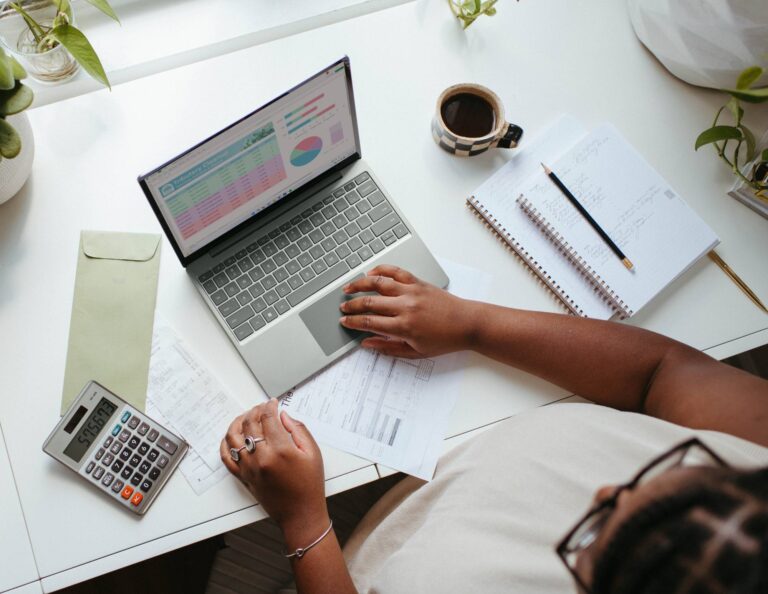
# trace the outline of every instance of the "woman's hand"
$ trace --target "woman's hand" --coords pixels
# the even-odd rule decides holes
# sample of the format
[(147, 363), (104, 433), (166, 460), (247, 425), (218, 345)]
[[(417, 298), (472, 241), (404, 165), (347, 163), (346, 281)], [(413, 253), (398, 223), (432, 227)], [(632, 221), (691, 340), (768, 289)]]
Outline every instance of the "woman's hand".
[[(324, 489), (324, 473), (322, 457), (317, 445), (306, 426), (290, 417), (285, 411), (278, 415), (278, 400), (272, 399), (267, 403), (255, 407), (234, 420), (220, 446), (221, 459), (230, 472), (245, 484), (271, 517), (276, 520), (286, 534), (291, 533), (300, 543), (305, 534), (309, 538), (316, 538), (329, 524)], [(257, 444), (253, 453), (241, 449), (239, 462), (235, 462), (230, 455), (230, 448), (239, 448), (244, 445), (246, 436), (265, 439)]]
[(388, 355), (411, 358), (430, 357), (471, 347), (475, 316), (473, 302), (461, 299), (435, 286), (421, 280), (405, 270), (392, 266), (382, 265), (371, 270), (366, 277), (352, 282), (344, 288), (345, 293), (374, 292), (379, 295), (365, 295), (341, 304), (341, 311), (346, 315), (340, 319), (343, 326), (380, 335), (363, 340), (362, 345)]

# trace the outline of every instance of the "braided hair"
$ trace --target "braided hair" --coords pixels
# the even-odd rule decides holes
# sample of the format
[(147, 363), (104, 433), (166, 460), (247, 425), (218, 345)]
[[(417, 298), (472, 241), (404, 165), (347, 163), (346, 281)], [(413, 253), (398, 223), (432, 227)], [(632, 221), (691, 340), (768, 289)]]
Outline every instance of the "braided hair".
[(653, 502), (636, 512), (620, 525), (595, 563), (592, 588), (593, 594), (768, 594), (768, 467), (750, 471), (728, 469), (720, 478), (693, 485)]

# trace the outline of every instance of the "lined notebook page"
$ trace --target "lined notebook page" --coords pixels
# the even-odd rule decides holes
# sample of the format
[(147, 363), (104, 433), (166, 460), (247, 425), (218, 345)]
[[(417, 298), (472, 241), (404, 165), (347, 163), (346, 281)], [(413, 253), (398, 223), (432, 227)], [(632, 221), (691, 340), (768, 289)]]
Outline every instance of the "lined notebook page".
[(599, 319), (607, 319), (613, 316), (614, 310), (595, 292), (594, 288), (580, 273), (565, 256), (555, 250), (547, 238), (515, 202), (523, 188), (529, 186), (532, 179), (537, 179), (541, 161), (553, 162), (571, 148), (586, 134), (586, 129), (571, 116), (563, 116), (515, 155), (512, 159), (483, 183), (474, 193), (471, 201), (479, 211), (486, 211), (486, 217), (496, 221), (498, 229), (505, 240), (555, 293), (558, 287), (562, 289), (561, 298), (568, 297), (573, 303), (572, 310), (586, 316)]
[(636, 313), (664, 288), (719, 242), (717, 236), (630, 144), (609, 124), (603, 124), (581, 140), (558, 160), (546, 163), (632, 262), (635, 268), (629, 271), (542, 170), (522, 190), (522, 195), (601, 277), (632, 313)]

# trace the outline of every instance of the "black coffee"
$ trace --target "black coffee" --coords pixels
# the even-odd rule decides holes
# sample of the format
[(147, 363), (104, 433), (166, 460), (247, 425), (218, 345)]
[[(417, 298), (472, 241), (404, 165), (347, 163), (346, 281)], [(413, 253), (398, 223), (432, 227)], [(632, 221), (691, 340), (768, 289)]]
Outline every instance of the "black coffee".
[(448, 98), (441, 107), (441, 116), (448, 129), (456, 135), (473, 138), (481, 137), (490, 133), (495, 128), (495, 115), (491, 104), (480, 96), (469, 93), (459, 93)]

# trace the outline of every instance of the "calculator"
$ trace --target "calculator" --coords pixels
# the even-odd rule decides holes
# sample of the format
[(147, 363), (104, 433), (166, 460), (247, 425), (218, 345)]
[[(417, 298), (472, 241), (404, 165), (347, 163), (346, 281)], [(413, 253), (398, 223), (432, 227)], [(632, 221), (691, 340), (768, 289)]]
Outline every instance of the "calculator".
[(68, 467), (119, 505), (137, 514), (144, 515), (189, 448), (188, 443), (95, 381), (90, 381), (83, 389), (44, 443), (42, 450)]

